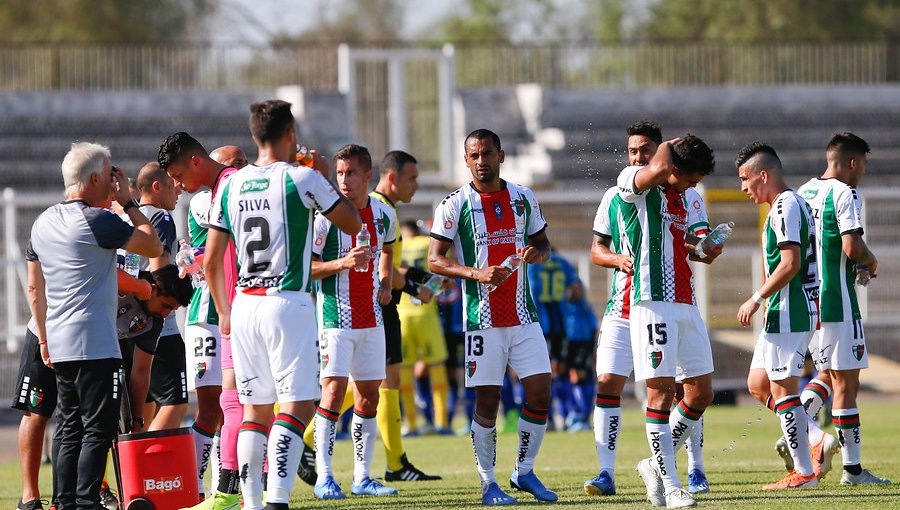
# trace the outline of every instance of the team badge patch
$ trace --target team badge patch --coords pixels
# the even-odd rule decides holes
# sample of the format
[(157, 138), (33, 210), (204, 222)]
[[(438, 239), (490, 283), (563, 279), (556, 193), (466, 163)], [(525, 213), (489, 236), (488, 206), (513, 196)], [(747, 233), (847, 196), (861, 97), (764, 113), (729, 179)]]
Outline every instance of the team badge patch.
[(856, 361), (861, 361), (862, 358), (865, 353), (865, 345), (863, 344), (860, 344), (852, 346), (852, 352), (853, 356), (858, 360)]
[(135, 332), (141, 330), (145, 328), (147, 324), (143, 317), (139, 316), (134, 316), (131, 320), (129, 324), (129, 332)]
[(44, 391), (38, 388), (34, 388), (31, 392), (30, 397), (30, 406), (35, 407), (39, 406), (42, 402), (44, 397)]
[(663, 351), (659, 350), (649, 352), (649, 358), (652, 368), (655, 369), (659, 367), (663, 359)]
[(379, 235), (380, 236), (384, 236), (385, 232), (385, 223), (383, 218), (377, 218), (375, 219), (374, 220), (374, 225)]
[(515, 199), (510, 202), (510, 205), (516, 216), (523, 216), (525, 213), (525, 205), (524, 200), (520, 199)]
[(201, 379), (205, 375), (207, 368), (207, 363), (205, 362), (198, 362), (196, 367), (197, 377)]
[(326, 354), (322, 356), (321, 361), (321, 368), (324, 369), (326, 368), (329, 362), (329, 356), (330, 355)]
[(466, 362), (466, 369), (467, 375), (469, 378), (473, 377), (475, 372), (477, 368), (477, 364), (476, 360), (471, 360)]
[(501, 206), (499, 202), (494, 202), (494, 212), (497, 220), (498, 220), (502, 219), (503, 215), (503, 211)]

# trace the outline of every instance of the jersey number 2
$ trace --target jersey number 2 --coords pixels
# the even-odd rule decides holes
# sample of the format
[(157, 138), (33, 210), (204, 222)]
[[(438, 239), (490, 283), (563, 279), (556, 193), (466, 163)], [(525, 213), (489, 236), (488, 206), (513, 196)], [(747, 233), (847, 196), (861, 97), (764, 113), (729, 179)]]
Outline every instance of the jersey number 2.
[(246, 249), (249, 261), (248, 272), (252, 274), (268, 271), (271, 265), (271, 261), (257, 261), (255, 252), (264, 251), (268, 249), (271, 244), (269, 222), (263, 217), (248, 217), (244, 222), (243, 232), (247, 233), (251, 233), (255, 236), (257, 231), (260, 239), (249, 241), (246, 245)]

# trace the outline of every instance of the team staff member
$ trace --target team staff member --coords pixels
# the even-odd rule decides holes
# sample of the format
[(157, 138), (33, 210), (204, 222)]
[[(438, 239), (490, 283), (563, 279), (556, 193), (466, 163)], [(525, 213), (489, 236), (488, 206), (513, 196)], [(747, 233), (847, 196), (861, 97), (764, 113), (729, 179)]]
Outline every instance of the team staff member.
[[(62, 171), (67, 201), (50, 207), (38, 217), (32, 228), (27, 260), (40, 265), (45, 284), (46, 309), (37, 309), (41, 301), (31, 297), (42, 358), (55, 368), (58, 392), (59, 424), (54, 437), (53, 473), (59, 510), (94, 509), (100, 506), (100, 488), (109, 448), (117, 426), (119, 413), (121, 354), (117, 340), (115, 320), (117, 300), (116, 248), (154, 258), (162, 253), (162, 246), (152, 226), (131, 197), (125, 173), (112, 167), (108, 148), (92, 143), (74, 143), (63, 160)], [(111, 188), (134, 227), (99, 206), (109, 200)], [(29, 291), (34, 291), (39, 287), (29, 284)]]

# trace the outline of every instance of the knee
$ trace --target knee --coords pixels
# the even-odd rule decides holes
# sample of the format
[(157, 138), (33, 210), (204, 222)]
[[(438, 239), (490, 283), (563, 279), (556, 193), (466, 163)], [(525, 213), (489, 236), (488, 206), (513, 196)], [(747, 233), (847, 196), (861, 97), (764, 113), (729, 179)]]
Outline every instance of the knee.
[(747, 387), (749, 392), (756, 400), (765, 405), (770, 395), (770, 389), (768, 385), (764, 385), (755, 380), (751, 378), (747, 382)]
[(604, 395), (615, 396), (621, 396), (625, 382), (623, 377), (614, 375), (614, 374), (605, 373), (600, 375), (597, 382), (597, 393)]
[(691, 394), (689, 398), (686, 398), (686, 404), (695, 409), (704, 410), (710, 405), (711, 405), (714, 398), (714, 392), (710, 389), (705, 389)]

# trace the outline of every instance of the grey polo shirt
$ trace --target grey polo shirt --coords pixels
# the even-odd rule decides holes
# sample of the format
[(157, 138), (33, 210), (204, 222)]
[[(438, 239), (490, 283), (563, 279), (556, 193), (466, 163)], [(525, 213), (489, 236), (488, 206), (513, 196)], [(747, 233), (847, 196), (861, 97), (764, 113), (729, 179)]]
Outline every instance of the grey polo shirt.
[(116, 332), (117, 298), (116, 249), (124, 246), (132, 236), (133, 228), (108, 210), (92, 207), (79, 199), (52, 206), (40, 215), (33, 225), (26, 259), (40, 261), (46, 284), (46, 294), (48, 307), (46, 324), (48, 348), (53, 362), (61, 362), (116, 358), (121, 358)]

